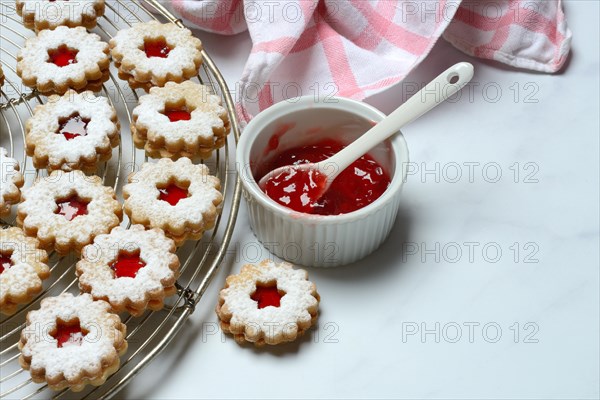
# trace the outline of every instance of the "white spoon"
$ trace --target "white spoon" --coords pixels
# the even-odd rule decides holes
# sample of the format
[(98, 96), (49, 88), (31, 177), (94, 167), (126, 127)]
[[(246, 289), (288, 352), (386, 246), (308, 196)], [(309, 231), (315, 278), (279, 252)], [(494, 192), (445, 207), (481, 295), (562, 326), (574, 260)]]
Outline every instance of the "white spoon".
[(472, 79), (474, 72), (473, 66), (466, 62), (461, 62), (447, 69), (385, 118), (349, 145), (331, 157), (318, 163), (312, 163), (282, 166), (268, 173), (259, 180), (259, 187), (264, 191), (267, 187), (267, 182), (272, 179), (283, 181), (298, 173), (310, 174), (308, 180), (314, 187), (310, 194), (311, 200), (318, 200), (329, 188), (331, 184), (343, 170), (378, 144), (397, 133), (399, 129), (423, 115), (459, 91)]

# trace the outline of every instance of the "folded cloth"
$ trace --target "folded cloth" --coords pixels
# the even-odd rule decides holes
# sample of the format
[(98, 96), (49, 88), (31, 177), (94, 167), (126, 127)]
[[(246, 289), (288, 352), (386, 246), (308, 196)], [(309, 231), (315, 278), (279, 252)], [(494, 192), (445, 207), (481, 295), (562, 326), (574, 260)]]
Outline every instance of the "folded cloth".
[(559, 71), (567, 59), (572, 35), (567, 25), (562, 9), (562, 0), (396, 0), (291, 0), (285, 1), (231, 0), (171, 0), (173, 9), (189, 22), (204, 30), (224, 34), (235, 34), (249, 29), (253, 47), (237, 89), (239, 115), (244, 122), (248, 121), (257, 113), (280, 100), (308, 94), (323, 97), (335, 95), (362, 100), (399, 82), (426, 57), (440, 36), (462, 51), (472, 56), (499, 61), (515, 67), (551, 73)]

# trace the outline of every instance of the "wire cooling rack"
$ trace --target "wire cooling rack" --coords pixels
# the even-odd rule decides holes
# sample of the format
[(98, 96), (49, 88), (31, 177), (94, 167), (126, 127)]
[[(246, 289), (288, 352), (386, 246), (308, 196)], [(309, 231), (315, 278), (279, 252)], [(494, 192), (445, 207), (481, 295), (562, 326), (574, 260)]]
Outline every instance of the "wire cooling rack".
[[(191, 314), (210, 283), (224, 257), (232, 236), (241, 196), (241, 187), (233, 166), (235, 146), (239, 137), (239, 129), (232, 100), (223, 77), (207, 53), (203, 51), (203, 65), (197, 79), (212, 88), (222, 99), (228, 110), (232, 131), (225, 146), (204, 163), (221, 179), (224, 196), (223, 206), (214, 229), (206, 234), (201, 241), (188, 243), (177, 252), (181, 261), (181, 275), (177, 283), (178, 292), (160, 312), (147, 312), (139, 318), (125, 317), (129, 350), (121, 360), (121, 368), (100, 387), (88, 387), (82, 392), (76, 394), (68, 390), (54, 392), (45, 385), (32, 383), (29, 372), (22, 370), (18, 362), (19, 352), (17, 344), (28, 311), (39, 308), (39, 303), (44, 297), (56, 295), (65, 291), (78, 292), (74, 269), (77, 259), (72, 255), (62, 258), (55, 254), (50, 255), (51, 277), (45, 282), (43, 292), (30, 303), (11, 316), (0, 318), (0, 398), (12, 399), (55, 398), (112, 398), (173, 340)], [(0, 145), (8, 149), (11, 155), (18, 160), (26, 177), (26, 187), (39, 176), (44, 176), (47, 172), (35, 170), (30, 159), (26, 156), (24, 143), (24, 123), (31, 115), (36, 105), (44, 103), (45, 97), (23, 86), (15, 71), (17, 53), (27, 38), (33, 36), (33, 32), (25, 28), (16, 12), (14, 0), (0, 0), (0, 60), (6, 79), (1, 91), (0, 104)], [(129, 173), (137, 169), (146, 158), (143, 152), (135, 149), (129, 130), (131, 111), (142, 93), (131, 90), (127, 83), (118, 79), (116, 70), (111, 66), (111, 79), (103, 86), (102, 95), (107, 97), (117, 110), (121, 125), (121, 145), (114, 150), (112, 159), (101, 167), (98, 172), (107, 186), (112, 186), (120, 196), (120, 190)], [(183, 23), (169, 12), (156, 0), (106, 0), (106, 15), (98, 21), (98, 25), (93, 31), (107, 41), (119, 30), (128, 27), (133, 23), (155, 19), (183, 27)], [(1, 221), (3, 229), (15, 223), (14, 215)]]

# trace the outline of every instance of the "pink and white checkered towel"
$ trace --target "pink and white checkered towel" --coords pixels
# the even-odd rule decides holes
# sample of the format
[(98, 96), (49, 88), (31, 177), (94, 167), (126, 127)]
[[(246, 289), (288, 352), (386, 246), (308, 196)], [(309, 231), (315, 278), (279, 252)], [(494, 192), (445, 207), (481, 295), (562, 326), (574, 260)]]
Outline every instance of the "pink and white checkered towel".
[(562, 9), (562, 0), (399, 0), (276, 0), (171, 0), (173, 8), (185, 19), (201, 29), (222, 34), (235, 34), (248, 29), (254, 45), (237, 88), (239, 114), (243, 121), (249, 121), (255, 114), (280, 100), (306, 94), (325, 96), (335, 95), (361, 99), (381, 91), (399, 82), (426, 57), (440, 35), (468, 55), (499, 61), (515, 67), (551, 73), (560, 70), (568, 57), (572, 33), (567, 26)]

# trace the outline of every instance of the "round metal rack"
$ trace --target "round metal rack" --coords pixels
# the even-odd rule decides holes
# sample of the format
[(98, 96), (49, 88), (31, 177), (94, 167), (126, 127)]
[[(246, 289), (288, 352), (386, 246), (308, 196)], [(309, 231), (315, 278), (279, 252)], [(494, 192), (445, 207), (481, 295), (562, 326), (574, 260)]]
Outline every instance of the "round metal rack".
[[(17, 343), (28, 311), (39, 308), (39, 303), (44, 297), (57, 295), (65, 291), (79, 292), (73, 268), (77, 260), (75, 256), (60, 257), (52, 253), (50, 257), (51, 277), (45, 282), (43, 292), (30, 303), (21, 307), (14, 315), (0, 318), (0, 398), (20, 399), (45, 398), (81, 398), (90, 399), (114, 397), (128, 382), (165, 349), (177, 335), (203, 295), (223, 260), (232, 237), (241, 197), (241, 186), (234, 167), (235, 146), (239, 137), (239, 128), (233, 102), (221, 73), (207, 53), (203, 50), (203, 64), (197, 79), (202, 83), (211, 86), (214, 93), (222, 97), (231, 121), (231, 133), (226, 144), (208, 160), (204, 161), (214, 175), (221, 179), (224, 201), (214, 229), (206, 233), (201, 241), (188, 243), (178, 250), (181, 266), (181, 275), (177, 282), (178, 292), (160, 312), (146, 312), (141, 318), (123, 317), (127, 327), (128, 351), (121, 359), (121, 368), (100, 387), (87, 387), (83, 392), (75, 393), (68, 390), (54, 392), (45, 385), (33, 383), (28, 372), (21, 368), (18, 361), (19, 353)], [(36, 106), (45, 102), (45, 97), (23, 86), (16, 73), (16, 56), (27, 38), (35, 33), (25, 28), (15, 9), (15, 1), (0, 0), (0, 60), (5, 76), (0, 98), (0, 145), (19, 161), (28, 187), (37, 177), (46, 175), (45, 171), (35, 170), (25, 151), (25, 138), (24, 125)], [(103, 87), (101, 94), (107, 97), (117, 110), (121, 125), (121, 145), (114, 150), (112, 159), (99, 169), (98, 175), (102, 177), (105, 185), (114, 187), (118, 194), (128, 175), (147, 160), (143, 151), (135, 149), (129, 130), (131, 112), (143, 92), (131, 90), (127, 83), (118, 79), (116, 69), (111, 65), (111, 78)], [(105, 14), (93, 31), (107, 41), (119, 30), (129, 27), (134, 23), (155, 19), (183, 27), (183, 23), (162, 6), (158, 0), (107, 0)], [(14, 215), (2, 221), (2, 229), (15, 224)]]

